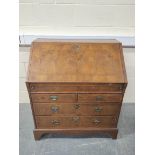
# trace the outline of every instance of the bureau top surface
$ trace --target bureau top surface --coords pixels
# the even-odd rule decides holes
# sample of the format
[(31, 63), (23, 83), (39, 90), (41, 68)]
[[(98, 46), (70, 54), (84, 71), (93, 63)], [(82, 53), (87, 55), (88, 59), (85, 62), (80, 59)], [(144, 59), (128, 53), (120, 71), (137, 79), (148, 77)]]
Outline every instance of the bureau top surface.
[(30, 82), (56, 82), (87, 83), (125, 83), (127, 82), (124, 62), (121, 43), (115, 40), (98, 40), (100, 41), (94, 40), (63, 40), (37, 39), (32, 43), (29, 62), (27, 81)]

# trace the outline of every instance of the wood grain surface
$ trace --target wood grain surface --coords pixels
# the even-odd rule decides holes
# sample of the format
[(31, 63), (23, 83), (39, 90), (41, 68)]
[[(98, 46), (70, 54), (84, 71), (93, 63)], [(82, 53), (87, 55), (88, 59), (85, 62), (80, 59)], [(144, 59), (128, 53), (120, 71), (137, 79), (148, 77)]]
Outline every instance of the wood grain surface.
[(80, 42), (76, 43), (72, 42), (57, 42), (51, 41), (53, 42), (33, 42), (31, 52), (29, 69), (28, 80), (30, 82), (84, 82), (99, 83), (97, 82), (106, 83), (122, 83), (126, 81), (126, 77), (125, 77), (123, 69), (124, 69), (123, 62), (121, 54), (122, 52), (120, 43), (90, 43)]
[(97, 103), (35, 103), (33, 104), (35, 115), (44, 115), (42, 116), (49, 115), (56, 116), (73, 115), (82, 115), (80, 116), (89, 115), (118, 115), (120, 110), (121, 105), (118, 103), (107, 103), (105, 104), (101, 103), (95, 104)]
[(127, 79), (123, 54), (121, 43), (115, 40), (99, 40), (101, 41), (93, 40), (90, 41), (86, 40), (63, 40), (37, 39), (32, 44), (30, 55), (28, 71), (26, 84), (29, 94), (35, 127), (34, 134), (35, 139), (38, 140), (44, 133), (63, 133), (67, 134), (93, 133), (103, 132), (111, 134), (112, 138), (116, 140), (118, 131), (117, 126), (123, 98), (127, 84)]

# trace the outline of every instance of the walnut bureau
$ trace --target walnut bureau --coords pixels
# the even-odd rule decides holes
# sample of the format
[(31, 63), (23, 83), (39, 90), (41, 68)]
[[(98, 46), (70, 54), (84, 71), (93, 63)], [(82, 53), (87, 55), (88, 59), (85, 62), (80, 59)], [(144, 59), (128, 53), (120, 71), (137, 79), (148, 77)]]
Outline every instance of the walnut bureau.
[(116, 40), (63, 40), (41, 39), (36, 39), (32, 44), (30, 54), (28, 71), (26, 84), (29, 94), (35, 127), (34, 132), (34, 136), (36, 140), (39, 140), (43, 134), (54, 133), (69, 135), (92, 134), (105, 133), (111, 135), (112, 139), (116, 139), (118, 131), (117, 125), (121, 108), (123, 97), (127, 84), (127, 80), (122, 48), (122, 44)]

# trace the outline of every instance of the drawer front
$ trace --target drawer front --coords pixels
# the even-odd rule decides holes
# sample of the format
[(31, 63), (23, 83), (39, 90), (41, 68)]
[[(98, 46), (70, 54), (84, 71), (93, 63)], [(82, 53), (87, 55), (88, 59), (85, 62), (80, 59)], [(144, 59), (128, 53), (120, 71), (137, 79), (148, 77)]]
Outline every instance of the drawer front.
[(49, 102), (47, 103), (51, 102), (53, 103), (62, 102), (76, 102), (77, 100), (77, 95), (75, 94), (31, 94), (32, 103), (33, 102), (46, 102), (44, 103)]
[(100, 85), (93, 85), (95, 86), (92, 85), (78, 86), (78, 91), (81, 92), (122, 92), (123, 88), (123, 85), (121, 84), (102, 84)]
[(62, 84), (61, 85), (51, 84), (45, 83), (47, 84), (30, 84), (30, 92), (121, 92), (123, 89), (123, 84), (107, 84), (86, 85), (82, 84), (84, 85), (76, 84), (72, 85)]
[(60, 104), (54, 103), (43, 103), (45, 104), (39, 103), (35, 103), (33, 104), (35, 115), (52, 115), (54, 116), (59, 115), (57, 116), (64, 115), (83, 115), (118, 115), (118, 114), (120, 110), (121, 105), (115, 103), (113, 104), (104, 104), (106, 105), (100, 104), (89, 104), (71, 103), (58, 103)]
[(108, 127), (116, 127), (117, 125), (117, 121), (116, 117), (112, 116), (82, 116), (65, 116), (61, 117), (51, 116), (36, 116), (36, 120), (37, 128), (70, 128), (87, 127), (103, 127), (101, 128)]
[(78, 94), (78, 102), (120, 102), (122, 101), (123, 95), (121, 94)]
[(33, 92), (72, 92), (77, 91), (77, 87), (75, 86), (63, 85), (59, 85), (45, 84), (31, 84), (30, 87), (30, 91)]

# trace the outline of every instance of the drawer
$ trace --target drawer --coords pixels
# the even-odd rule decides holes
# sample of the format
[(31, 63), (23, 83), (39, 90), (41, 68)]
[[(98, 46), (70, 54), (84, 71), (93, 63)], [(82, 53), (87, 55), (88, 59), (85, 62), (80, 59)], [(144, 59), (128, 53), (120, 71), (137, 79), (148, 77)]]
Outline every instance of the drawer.
[(47, 84), (30, 84), (30, 91), (33, 92), (76, 92), (77, 91), (77, 87), (76, 86), (64, 85), (63, 84), (59, 85), (50, 84), (46, 83)]
[(123, 89), (123, 84), (75, 84), (71, 85), (67, 84), (56, 84), (44, 83), (38, 84), (40, 83), (34, 83), (30, 84), (30, 92), (59, 92), (57, 93), (62, 92), (121, 92)]
[(53, 116), (35, 116), (36, 120), (37, 129), (38, 128), (70, 128), (87, 127), (100, 127), (102, 128), (107, 127), (105, 128), (112, 127), (116, 127), (117, 125), (117, 121), (116, 117), (112, 116), (65, 116), (61, 117)]
[(53, 103), (62, 102), (76, 102), (77, 100), (77, 95), (75, 94), (53, 94), (49, 93), (51, 94), (31, 94), (32, 103), (33, 102), (49, 102), (47, 103), (51, 102)]
[(92, 85), (78, 86), (78, 92), (104, 92), (102, 93), (106, 92), (110, 92), (108, 93), (115, 92), (122, 92), (123, 90), (123, 84), (95, 84), (97, 85)]
[(100, 115), (118, 115), (121, 107), (121, 105), (116, 103), (112, 104), (104, 104), (106, 105), (101, 104), (97, 104), (87, 103), (89, 104), (81, 103), (83, 104), (77, 103), (43, 103), (45, 104), (39, 103), (34, 103), (33, 106), (35, 115), (51, 115), (55, 116), (66, 115)]
[(78, 94), (78, 102), (120, 102), (122, 101), (123, 95), (121, 94)]

